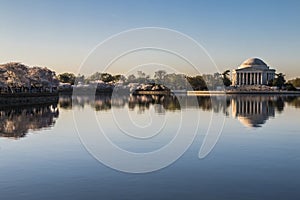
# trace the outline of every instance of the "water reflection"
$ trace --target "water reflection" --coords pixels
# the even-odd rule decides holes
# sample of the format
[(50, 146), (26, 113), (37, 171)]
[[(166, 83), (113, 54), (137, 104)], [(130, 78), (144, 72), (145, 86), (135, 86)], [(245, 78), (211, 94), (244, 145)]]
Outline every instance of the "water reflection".
[(129, 107), (129, 109), (138, 113), (143, 113), (152, 106), (157, 114), (163, 114), (166, 112), (171, 112), (188, 109), (200, 109), (204, 111), (211, 111), (229, 116), (231, 111), (232, 117), (237, 119), (244, 125), (248, 127), (261, 127), (271, 117), (275, 117), (275, 113), (283, 112), (284, 108), (287, 104), (296, 108), (300, 108), (300, 96), (262, 95), (246, 95), (210, 96), (200, 96), (196, 97), (198, 101), (197, 106), (193, 102), (194, 98), (187, 96), (144, 95), (130, 96), (123, 95), (119, 96), (103, 95), (98, 96), (77, 96), (73, 97), (69, 96), (62, 96), (59, 101), (60, 107), (71, 110), (72, 106), (83, 107), (86, 105), (93, 107), (97, 111), (109, 111), (112, 107), (119, 108)]
[(228, 109), (230, 105), (230, 99), (224, 96), (215, 96), (211, 97), (207, 96), (196, 97), (199, 103), (195, 106), (194, 99), (189, 96), (177, 96), (155, 95), (124, 95), (116, 96), (112, 97), (111, 95), (100, 95), (98, 96), (60, 96), (59, 103), (60, 107), (64, 109), (72, 109), (72, 107), (79, 107), (84, 108), (84, 106), (88, 105), (92, 107), (97, 111), (106, 111), (111, 109), (112, 107), (117, 108), (122, 108), (127, 107), (131, 110), (137, 110), (140, 114), (147, 110), (148, 110), (152, 105), (157, 113), (163, 113), (166, 111), (179, 111), (182, 109), (200, 109), (208, 111), (212, 110), (215, 112), (222, 112), (228, 116)]
[(53, 126), (55, 122), (59, 115), (59, 111), (57, 107), (57, 101), (56, 103), (39, 105), (35, 105), (23, 107), (10, 107), (0, 108), (0, 137), (4, 137), (17, 139), (20, 138), (25, 137), (29, 130), (34, 131)]
[(261, 125), (265, 123), (269, 118), (270, 117), (275, 117), (275, 108), (273, 103), (274, 101), (274, 97), (256, 96), (258, 97), (238, 96), (237, 96), (232, 98), (232, 113), (233, 117), (237, 118), (242, 124), (248, 127), (261, 127)]
[(271, 117), (275, 117), (276, 112), (280, 113), (283, 112), (286, 105), (287, 104), (296, 108), (300, 108), (300, 97), (294, 96), (268, 96), (264, 95), (256, 96), (242, 96), (238, 96), (232, 97), (232, 109), (233, 117), (237, 118), (242, 124), (248, 127), (261, 127), (261, 125), (265, 124), (267, 120)]
[(235, 118), (239, 120), (244, 125), (248, 127), (260, 127), (264, 124), (277, 113), (283, 112), (286, 106), (291, 106), (295, 108), (300, 108), (300, 97), (296, 96), (282, 96), (254, 95), (250, 96), (246, 95), (220, 96), (201, 96), (197, 97), (198, 102), (195, 106), (194, 99), (188, 96), (180, 96), (148, 95), (129, 96), (124, 95), (113, 97), (110, 95), (102, 95), (98, 96), (60, 96), (59, 101), (51, 104), (36, 105), (23, 107), (10, 107), (0, 108), (0, 137), (19, 138), (25, 137), (29, 130), (38, 130), (53, 126), (59, 115), (58, 103), (60, 109), (72, 109), (75, 107), (83, 108), (89, 106), (96, 110), (101, 112), (108, 111), (113, 108), (127, 108), (132, 111), (142, 114), (153, 107), (155, 112), (159, 114), (164, 114), (167, 112), (176, 112), (181, 110), (194, 109), (199, 109), (203, 111), (211, 111)]

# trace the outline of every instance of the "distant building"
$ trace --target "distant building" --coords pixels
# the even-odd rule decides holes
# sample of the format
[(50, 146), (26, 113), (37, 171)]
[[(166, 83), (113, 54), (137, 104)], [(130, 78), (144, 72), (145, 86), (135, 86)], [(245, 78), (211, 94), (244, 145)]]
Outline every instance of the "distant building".
[(232, 73), (232, 85), (236, 86), (255, 85), (266, 85), (272, 80), (275, 78), (275, 69), (270, 69), (270, 67), (264, 62), (260, 59), (256, 58), (250, 58), (243, 62), (238, 68), (239, 69), (234, 69)]

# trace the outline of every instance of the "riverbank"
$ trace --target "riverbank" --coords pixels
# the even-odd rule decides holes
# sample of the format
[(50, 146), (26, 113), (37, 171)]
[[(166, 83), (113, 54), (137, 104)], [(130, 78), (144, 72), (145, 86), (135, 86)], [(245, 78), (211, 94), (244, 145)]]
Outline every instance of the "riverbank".
[(225, 95), (230, 94), (228, 95), (235, 94), (244, 94), (267, 95), (283, 95), (281, 94), (288, 95), (300, 95), (300, 91), (187, 91), (187, 93), (186, 94), (191, 96), (192, 95), (198, 96), (205, 95)]
[(19, 106), (31, 105), (36, 104), (56, 103), (58, 102), (59, 95), (56, 91), (56, 93), (26, 93), (6, 94), (0, 94), (0, 107)]
[(141, 95), (167, 95), (173, 93), (171, 94), (187, 95), (191, 96), (193, 95), (197, 96), (206, 95), (204, 96), (210, 95), (214, 95), (241, 94), (252, 94), (265, 95), (263, 94), (272, 95), (278, 95), (282, 94), (293, 95), (300, 95), (300, 91), (177, 91), (173, 92), (167, 91), (135, 91), (134, 94)]

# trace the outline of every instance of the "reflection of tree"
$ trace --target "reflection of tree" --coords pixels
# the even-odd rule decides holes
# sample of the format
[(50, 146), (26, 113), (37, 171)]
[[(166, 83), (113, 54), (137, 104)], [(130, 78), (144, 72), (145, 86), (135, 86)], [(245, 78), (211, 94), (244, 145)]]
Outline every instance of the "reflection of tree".
[(179, 99), (175, 96), (165, 96), (165, 97), (161, 99), (162, 100), (156, 103), (162, 104), (165, 110), (173, 111), (178, 110), (180, 110), (181, 109), (180, 102), (182, 102), (182, 99), (178, 100)]
[(107, 110), (111, 109), (113, 107), (119, 107), (121, 108), (127, 106), (131, 110), (137, 109), (140, 114), (154, 105), (156, 111), (160, 113), (165, 113), (161, 110), (163, 109), (167, 111), (174, 111), (183, 109), (194, 108), (199, 108), (208, 111), (212, 110), (215, 112), (223, 112), (224, 114), (228, 114), (228, 108), (230, 104), (230, 100), (225, 97), (214, 97), (204, 96), (196, 97), (186, 96), (164, 95), (111, 95), (103, 94), (89, 97), (87, 96), (60, 96), (59, 102), (60, 108), (65, 109), (70, 109), (74, 106), (84, 107), (85, 104), (92, 106), (96, 111)]
[(136, 96), (131, 96), (129, 97), (128, 106), (131, 110), (136, 109), (134, 108), (138, 107), (139, 112), (142, 112), (146, 110), (147, 109), (149, 109), (151, 103), (152, 105), (153, 101), (153, 100), (150, 95), (146, 96), (148, 95), (140, 95)]
[(300, 97), (296, 96), (291, 96), (293, 97), (287, 97), (286, 100), (288, 104), (295, 107), (296, 108), (300, 108)]
[(30, 106), (26, 107), (11, 107), (3, 109), (0, 109), (0, 136), (5, 137), (20, 138), (26, 136), (29, 130), (37, 130), (55, 125), (55, 120), (59, 115), (59, 111), (56, 102), (55, 104), (39, 105)]
[(282, 97), (278, 97), (278, 98), (274, 100), (269, 102), (269, 104), (272, 104), (274, 108), (275, 107), (279, 113), (281, 113), (284, 109), (284, 99)]
[(228, 116), (229, 112), (228, 110), (233, 100), (238, 100), (241, 104), (249, 101), (257, 103), (262, 102), (264, 107), (268, 109), (276, 109), (277, 112), (282, 112), (286, 102), (291, 105), (300, 108), (300, 98), (296, 97), (259, 95), (255, 96), (240, 95), (230, 96), (197, 96), (199, 97), (168, 95), (118, 95), (114, 94), (112, 95), (102, 94), (104, 95), (88, 96), (75, 96), (71, 97), (61, 96), (59, 102), (60, 108), (69, 109), (73, 106), (85, 107), (83, 105), (90, 105), (97, 111), (103, 111), (111, 109), (113, 107), (117, 107), (122, 108), (127, 106), (131, 110), (136, 110), (141, 113), (147, 110), (153, 105), (155, 112), (160, 113), (165, 113), (165, 111), (174, 111), (192, 108), (198, 108), (204, 111), (212, 111), (216, 113), (222, 113)]
[(64, 96), (60, 96), (59, 99), (59, 106), (64, 109), (72, 109), (72, 97), (67, 95), (62, 95)]
[(96, 96), (94, 105), (92, 106), (94, 107), (96, 111), (104, 110), (108, 110), (111, 109), (111, 96), (109, 95), (104, 95), (102, 96)]
[(230, 104), (229, 100), (224, 96), (224, 98), (217, 97), (215, 96), (200, 96), (198, 97), (199, 107), (203, 110), (208, 111), (212, 110), (216, 113), (222, 112), (225, 114), (229, 112), (227, 110)]

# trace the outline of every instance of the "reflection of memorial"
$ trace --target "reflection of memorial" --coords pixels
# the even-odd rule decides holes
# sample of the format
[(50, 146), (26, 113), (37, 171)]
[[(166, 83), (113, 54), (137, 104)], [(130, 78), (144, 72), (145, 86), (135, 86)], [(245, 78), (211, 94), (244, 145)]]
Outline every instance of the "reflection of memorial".
[(35, 131), (44, 128), (50, 127), (54, 125), (55, 121), (59, 114), (57, 106), (57, 102), (52, 104), (35, 105), (24, 107), (8, 107), (1, 109), (0, 107), (0, 137), (19, 138), (26, 136), (29, 130)]
[(261, 125), (265, 123), (269, 118), (270, 117), (274, 117), (275, 115), (275, 110), (274, 103), (277, 99), (275, 97), (265, 96), (233, 96), (231, 102), (232, 100), (232, 113), (233, 117), (237, 118), (242, 124), (248, 127), (261, 127)]

